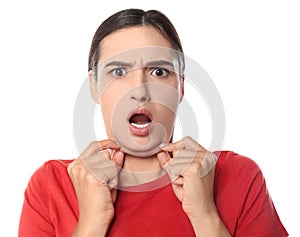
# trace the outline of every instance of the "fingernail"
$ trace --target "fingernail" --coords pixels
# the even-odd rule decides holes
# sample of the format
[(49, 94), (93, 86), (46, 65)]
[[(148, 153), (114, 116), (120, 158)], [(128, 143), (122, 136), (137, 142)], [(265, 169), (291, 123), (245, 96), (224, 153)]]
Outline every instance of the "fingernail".
[(159, 146), (159, 148), (163, 148), (166, 147), (166, 143), (161, 143)]

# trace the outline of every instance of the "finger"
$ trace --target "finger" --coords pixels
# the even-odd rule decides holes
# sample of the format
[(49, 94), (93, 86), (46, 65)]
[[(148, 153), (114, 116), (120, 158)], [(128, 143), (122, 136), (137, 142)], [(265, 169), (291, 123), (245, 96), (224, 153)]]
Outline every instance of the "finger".
[(205, 151), (205, 148), (204, 148), (190, 137), (186, 136), (188, 137), (186, 137), (179, 141), (174, 143), (165, 144), (161, 144), (161, 146), (160, 146), (162, 150), (170, 152), (175, 152), (179, 150), (186, 150), (201, 151)]
[(214, 168), (217, 161), (217, 157), (214, 153), (208, 152), (198, 152), (196, 153), (191, 151), (185, 150), (181, 150), (173, 160), (172, 162), (172, 166), (173, 172), (174, 172), (183, 176), (194, 174), (198, 176), (203, 177), (206, 175)]
[(117, 174), (113, 177), (108, 177), (108, 178), (106, 182), (106, 183), (110, 189), (110, 190), (115, 189), (117, 188), (118, 184), (118, 178)]
[(97, 179), (102, 183), (106, 184), (110, 184), (108, 183), (111, 182), (111, 186), (115, 185), (116, 181), (114, 180), (117, 178), (119, 171), (120, 167), (118, 167), (115, 163), (115, 162), (110, 159), (110, 154), (108, 150), (106, 150), (98, 153), (92, 156), (85, 158), (81, 158), (83, 164), (88, 171)]
[(93, 155), (98, 152), (102, 150), (108, 149), (119, 150), (120, 148), (115, 141), (111, 140), (104, 140), (100, 141), (95, 141), (91, 142), (87, 148), (83, 151), (82, 156), (88, 157), (89, 156)]
[(112, 156), (114, 150), (110, 149), (104, 149), (106, 150), (101, 150), (96, 153), (97, 154), (101, 154), (101, 157), (104, 157), (110, 160)]
[(156, 155), (161, 166), (162, 167), (166, 165), (164, 164), (167, 164), (171, 159), (168, 153), (163, 151), (158, 153), (156, 154), (158, 155)]
[[(191, 175), (191, 171), (193, 171), (198, 174), (199, 177), (201, 167), (201, 163), (204, 158), (204, 152), (199, 152), (188, 150), (179, 150), (173, 158), (167, 163), (163, 167), (164, 170), (168, 173), (170, 178), (173, 183), (180, 177), (184, 177), (187, 175)], [(193, 168), (191, 170), (191, 164)]]
[(76, 163), (75, 164), (76, 160), (76, 159), (70, 163), (67, 168), (68, 173), (70, 174), (71, 170)]
[(112, 198), (112, 202), (115, 203), (117, 196), (117, 189), (116, 188), (112, 188), (111, 191)]
[(120, 149), (119, 145), (113, 140), (109, 139), (106, 140), (98, 141), (98, 144), (101, 150), (107, 149), (111, 149), (118, 150)]
[(161, 149), (162, 150), (168, 152), (172, 152), (176, 150), (178, 150), (182, 148), (181, 143), (181, 141), (177, 141), (179, 142), (169, 143), (164, 143), (159, 146)]
[(79, 181), (78, 180), (78, 176), (79, 178), (82, 172), (82, 168), (83, 166), (80, 158), (78, 158), (76, 159), (68, 165), (67, 170), (68, 173), (71, 180), (73, 184), (74, 188), (78, 186)]
[(79, 166), (81, 162), (81, 160), (82, 159), (78, 158), (73, 161), (68, 165), (67, 170), (70, 176), (72, 174), (74, 167)]
[(119, 151), (114, 151), (111, 157), (111, 160), (114, 161), (117, 166), (122, 167), (123, 167), (124, 161), (124, 153)]
[[(194, 151), (186, 150), (179, 150), (176, 155), (170, 162), (169, 172), (168, 171), (170, 178), (171, 176), (172, 181), (176, 180), (179, 177), (184, 175), (186, 170), (190, 167), (191, 163), (193, 163), (194, 159), (197, 157), (198, 153)], [(199, 167), (200, 169), (200, 164)]]
[(214, 153), (208, 152), (205, 154), (205, 158), (201, 163), (200, 176), (203, 177), (207, 175), (215, 166), (218, 158)]
[(156, 156), (162, 168), (169, 176), (172, 182), (179, 177), (178, 172), (172, 172), (174, 171), (172, 166), (173, 162), (173, 159), (169, 156), (168, 152), (163, 151), (158, 153), (157, 152)]
[(182, 186), (184, 184), (184, 180), (182, 176), (180, 176), (172, 182), (173, 184)]

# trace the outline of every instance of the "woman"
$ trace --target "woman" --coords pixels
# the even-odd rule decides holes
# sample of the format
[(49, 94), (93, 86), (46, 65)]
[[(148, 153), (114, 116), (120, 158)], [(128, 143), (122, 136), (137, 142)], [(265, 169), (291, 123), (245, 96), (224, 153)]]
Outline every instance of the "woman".
[(19, 236), (152, 236), (251, 236), (272, 237), (288, 236), (277, 214), (267, 190), (263, 176), (259, 168), (252, 160), (231, 152), (221, 152), (211, 153), (188, 137), (172, 144), (175, 117), (177, 108), (184, 94), (184, 62), (180, 40), (173, 25), (162, 13), (153, 10), (145, 12), (138, 9), (129, 9), (114, 14), (101, 24), (96, 32), (92, 42), (89, 58), (89, 76), (91, 92), (94, 101), (100, 104), (108, 138), (107, 140), (92, 142), (79, 157), (73, 161), (62, 160), (50, 161), (37, 170), (31, 179), (25, 192), (25, 199), (20, 222)]

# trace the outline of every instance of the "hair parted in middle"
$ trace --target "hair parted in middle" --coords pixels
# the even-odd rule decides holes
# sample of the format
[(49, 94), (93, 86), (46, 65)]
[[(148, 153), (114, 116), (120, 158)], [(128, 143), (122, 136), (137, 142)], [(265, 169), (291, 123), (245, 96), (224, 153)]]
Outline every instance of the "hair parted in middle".
[[(95, 33), (91, 44), (88, 61), (88, 70), (94, 70), (95, 76), (97, 75), (97, 64), (101, 53), (100, 50), (100, 44), (103, 39), (110, 34), (118, 30), (136, 26), (151, 26), (158, 30), (171, 44), (173, 48), (183, 54), (183, 50), (180, 39), (175, 28), (169, 19), (162, 13), (160, 11), (154, 10), (145, 11), (140, 9), (127, 9), (118, 12), (114, 14), (105, 20), (98, 28)], [(184, 69), (184, 58), (180, 56), (179, 64), (181, 64), (182, 72)]]

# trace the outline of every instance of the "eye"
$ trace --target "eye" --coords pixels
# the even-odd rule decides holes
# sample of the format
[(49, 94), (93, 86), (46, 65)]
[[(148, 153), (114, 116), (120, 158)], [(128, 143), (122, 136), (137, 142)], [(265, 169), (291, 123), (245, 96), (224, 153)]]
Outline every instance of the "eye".
[(165, 77), (169, 74), (169, 70), (162, 68), (156, 68), (151, 71), (151, 75), (158, 77)]
[(121, 77), (125, 75), (126, 74), (126, 70), (123, 68), (116, 68), (111, 71), (111, 72), (114, 77)]

